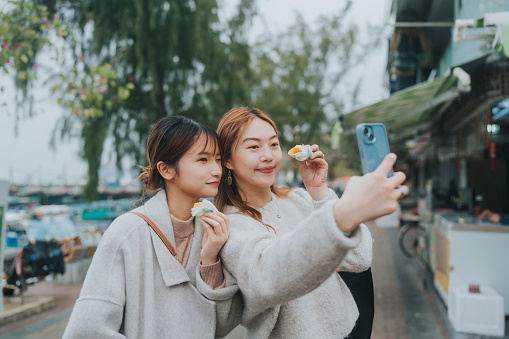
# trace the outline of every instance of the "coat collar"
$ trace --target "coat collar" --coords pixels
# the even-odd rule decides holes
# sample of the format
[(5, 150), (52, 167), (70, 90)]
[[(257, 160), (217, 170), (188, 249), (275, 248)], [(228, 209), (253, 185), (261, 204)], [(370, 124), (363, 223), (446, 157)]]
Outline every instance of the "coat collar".
[[(174, 259), (169, 251), (161, 240), (154, 231), (150, 232), (154, 249), (166, 286), (171, 286), (190, 281), (194, 285), (196, 285), (196, 266), (199, 265), (200, 259), (201, 242), (203, 235), (203, 227), (195, 217), (194, 222), (195, 227), (194, 231), (190, 254), (185, 269), (178, 261)], [(167, 238), (174, 248), (176, 248), (174, 233), (166, 198), (166, 191), (163, 189), (145, 203), (143, 213), (154, 222)]]

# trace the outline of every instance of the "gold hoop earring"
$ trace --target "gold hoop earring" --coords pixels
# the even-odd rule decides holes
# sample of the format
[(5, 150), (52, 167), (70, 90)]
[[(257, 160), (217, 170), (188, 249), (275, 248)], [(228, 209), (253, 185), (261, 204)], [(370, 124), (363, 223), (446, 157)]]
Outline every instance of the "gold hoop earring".
[(233, 177), (232, 179), (231, 170), (228, 170), (227, 179), (228, 186), (229, 185), (233, 184), (232, 183)]

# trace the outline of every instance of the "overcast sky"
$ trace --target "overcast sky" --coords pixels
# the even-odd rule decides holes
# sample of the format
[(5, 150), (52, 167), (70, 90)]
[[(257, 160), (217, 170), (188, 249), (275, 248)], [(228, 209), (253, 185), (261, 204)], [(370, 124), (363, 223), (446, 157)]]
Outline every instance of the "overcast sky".
[[(47, 184), (61, 182), (73, 183), (86, 180), (86, 164), (79, 156), (80, 145), (77, 140), (68, 141), (58, 144), (56, 151), (49, 147), (52, 132), (56, 122), (62, 115), (67, 114), (51, 97), (49, 88), (39, 87), (36, 94), (37, 114), (33, 118), (22, 117), (18, 123), (18, 136), (14, 134), (15, 124), (15, 111), (13, 83), (9, 76), (2, 73), (0, 77), (0, 87), (4, 86), (4, 92), (0, 92), (0, 180), (11, 180), (17, 183)], [(295, 11), (301, 12), (307, 23), (314, 24), (319, 16), (340, 10), (344, 5), (344, 1), (322, 0), (258, 0), (259, 13), (266, 19), (262, 26), (274, 32), (282, 30), (295, 20)], [(372, 53), (358, 73), (351, 76), (362, 76), (362, 82), (359, 100), (362, 107), (386, 98), (388, 94), (383, 85), (384, 68), (386, 61), (386, 41)], [(389, 0), (358, 0), (354, 5), (351, 18), (361, 27), (365, 27), (369, 24), (382, 27), (387, 19)], [(108, 160), (114, 158), (106, 156), (103, 161), (105, 167), (113, 169), (109, 173), (113, 173), (114, 164)], [(7, 105), (3, 106), (4, 101)]]

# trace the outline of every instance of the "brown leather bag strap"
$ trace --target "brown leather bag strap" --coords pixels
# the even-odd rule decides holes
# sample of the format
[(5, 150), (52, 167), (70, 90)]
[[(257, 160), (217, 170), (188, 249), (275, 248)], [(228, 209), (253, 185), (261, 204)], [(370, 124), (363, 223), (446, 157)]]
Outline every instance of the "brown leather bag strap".
[(143, 214), (136, 212), (130, 212), (143, 218), (148, 224), (156, 233), (163, 242), (174, 257), (176, 260), (180, 262), (180, 261), (175, 250), (171, 244), (161, 231), (148, 217)]

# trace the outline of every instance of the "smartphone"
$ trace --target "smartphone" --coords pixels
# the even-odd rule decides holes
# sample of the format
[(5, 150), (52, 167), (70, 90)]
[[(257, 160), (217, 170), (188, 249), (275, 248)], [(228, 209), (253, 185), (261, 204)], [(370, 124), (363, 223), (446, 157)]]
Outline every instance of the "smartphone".
[[(386, 129), (384, 124), (378, 123), (362, 123), (356, 126), (356, 134), (360, 155), (363, 173), (365, 174), (373, 171), (378, 167), (385, 157), (390, 152)], [(392, 168), (388, 175), (390, 178), (393, 174)]]

